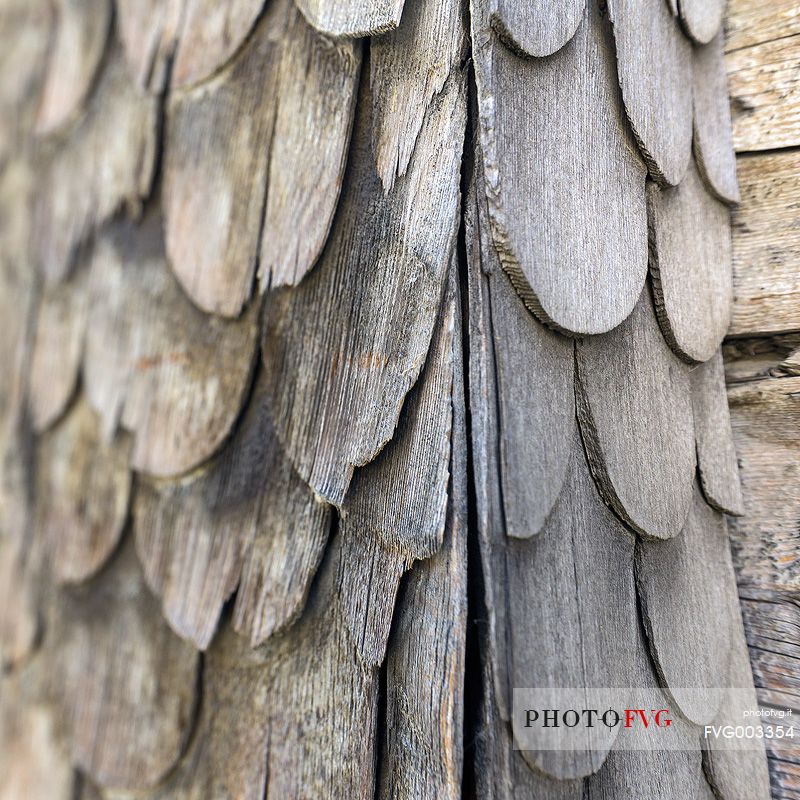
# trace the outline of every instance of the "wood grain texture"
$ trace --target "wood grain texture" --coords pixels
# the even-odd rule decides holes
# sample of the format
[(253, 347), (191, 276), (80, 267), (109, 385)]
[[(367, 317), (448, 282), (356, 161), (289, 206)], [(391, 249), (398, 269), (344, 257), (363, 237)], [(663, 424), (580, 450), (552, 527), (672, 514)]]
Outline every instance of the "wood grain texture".
[(258, 382), (234, 437), (208, 467), (188, 481), (149, 483), (142, 481), (137, 490), (134, 511), (134, 528), (139, 557), (149, 586), (161, 599), (164, 616), (176, 633), (205, 651), (214, 636), (223, 606), (242, 580), (234, 611), (235, 627), (256, 646), (292, 621), (300, 612), (328, 536), (329, 515), (325, 507), (315, 501), (309, 489), (295, 475), (278, 444), (265, 408), (263, 382)]
[(32, 424), (35, 431), (42, 432), (58, 420), (66, 409), (76, 390), (83, 352), (85, 329), (88, 313), (87, 300), (86, 270), (82, 270), (64, 284), (44, 290), (40, 296), (30, 368), (28, 395)]
[(175, 92), (168, 106), (164, 190), (167, 248), (173, 270), (192, 300), (205, 311), (236, 317), (251, 295), (258, 258), (262, 290), (274, 285), (295, 285), (312, 266), (325, 243), (339, 194), (352, 121), (361, 52), (351, 43), (333, 44), (309, 28), (290, 0), (273, 2), (239, 55), (213, 80), (187, 92)]
[(93, 85), (108, 39), (112, 16), (112, 0), (58, 0), (55, 4), (55, 33), (49, 51), (47, 73), (36, 118), (36, 132), (41, 135), (53, 132), (78, 116), (82, 105)]
[(222, 68), (236, 55), (251, 33), (265, 5), (264, 0), (234, 0), (221, 6), (207, 0), (117, 0), (117, 21), (120, 35), (131, 71), (138, 85), (155, 93), (161, 93), (170, 82), (174, 88), (185, 88), (209, 79)]
[(727, 207), (709, 194), (693, 164), (678, 187), (660, 189), (652, 182), (648, 187), (648, 217), (650, 233), (650, 269), (657, 317), (665, 337), (676, 354), (689, 363), (703, 362), (711, 358), (719, 347), (729, 326), (733, 296), (732, 255), (730, 213)]
[(404, 0), (296, 0), (298, 7), (311, 25), (323, 33), (333, 36), (361, 37), (377, 35), (398, 28), (403, 10)]
[(731, 385), (769, 378), (796, 377), (800, 375), (800, 333), (788, 333), (768, 337), (742, 338), (727, 339), (722, 348), (726, 381)]
[(741, 610), (753, 668), (753, 677), (760, 703), (796, 709), (798, 698), (796, 666), (798, 654), (798, 644), (796, 632), (800, 614), (795, 598), (789, 593), (781, 593), (745, 585), (741, 589)]
[(733, 51), (793, 34), (800, 33), (800, 13), (794, 0), (773, 0), (769, 3), (764, 3), (759, 0), (729, 0), (725, 23), (726, 37), (726, 50)]
[(587, 780), (588, 789), (584, 796), (596, 800), (611, 800), (618, 797), (637, 797), (643, 785), (647, 787), (647, 798), (666, 800), (679, 797), (714, 800), (714, 795), (708, 796), (701, 793), (706, 787), (698, 754), (690, 752), (613, 751), (599, 774)]
[(397, 620), (387, 654), (387, 702), (385, 740), (381, 764), (380, 798), (420, 798), (458, 800), (461, 796), (464, 650), (466, 634), (466, 527), (462, 511), (461, 522), (451, 515), (441, 551), (432, 557), (413, 566), (396, 611)]
[[(476, 153), (465, 203), (465, 238), (468, 272), (468, 287), (469, 399), (473, 478), (475, 489), (476, 524), (480, 558), (480, 572), (483, 588), (482, 618), (485, 637), (483, 679), (491, 680), (491, 698), (486, 698), (485, 713), (491, 717), (491, 725), (494, 732), (495, 715), (506, 722), (510, 717), (510, 695), (506, 614), (506, 538), (500, 482), (500, 448), (496, 364), (492, 339), (491, 308), (487, 273), (493, 269), (496, 257), (485, 218), (479, 212), (478, 203), (486, 202), (479, 181), (483, 171)], [(510, 734), (506, 729), (499, 741), (488, 744), (487, 760), (494, 771), (496, 757), (511, 749)]]
[(170, 66), (177, 42), (185, 0), (115, 0), (116, 22), (117, 31), (123, 46), (127, 63), (137, 87), (156, 93), (162, 93), (168, 84)]
[(130, 464), (137, 470), (162, 478), (190, 471), (212, 456), (227, 438), (246, 398), (255, 359), (258, 305), (252, 304), (240, 319), (232, 322), (206, 316), (190, 303), (167, 268), (158, 207), (152, 207), (140, 227), (122, 221), (110, 230), (97, 244), (90, 275), (91, 301), (84, 366), (87, 397), (94, 408), (102, 415), (107, 433), (120, 426), (135, 434)]
[(397, 30), (375, 38), (370, 43), (370, 82), (373, 106), (373, 147), (379, 175), (386, 191), (390, 191), (396, 179), (405, 174), (432, 99), (442, 91), (451, 72), (457, 70), (466, 53), (467, 42), (464, 20), (464, 5), (458, 0), (409, 0), (402, 22)]
[(703, 493), (709, 504), (720, 512), (738, 516), (744, 513), (742, 492), (725, 386), (725, 377), (722, 355), (719, 351), (707, 362), (691, 370), (692, 401), (697, 449), (698, 473)]
[(4, 777), (0, 786), (0, 800), (72, 800), (76, 797), (77, 779), (70, 762), (58, 724), (51, 708), (39, 701), (30, 687), (32, 681), (25, 675), (4, 676), (0, 680), (0, 773)]
[(534, 57), (543, 57), (553, 54), (567, 43), (576, 32), (584, 16), (587, 0), (569, 0), (565, 3), (559, 3), (548, 0), (535, 0), (531, 3), (524, 4), (509, 0), (489, 0), (490, 16), (491, 25), (505, 44), (517, 53)]
[(786, 717), (779, 721), (784, 727), (792, 729), (794, 736), (780, 741), (765, 742), (770, 770), (772, 797), (778, 800), (789, 800), (800, 790), (800, 761), (795, 743), (800, 732), (795, 720), (800, 697), (796, 678), (797, 672), (798, 644), (796, 632), (800, 623), (800, 611), (792, 595), (744, 587), (740, 589), (742, 615), (749, 648), (757, 697), (762, 709), (773, 704), (793, 709), (792, 717)]
[(517, 538), (528, 538), (538, 533), (555, 503), (565, 481), (575, 435), (574, 354), (572, 340), (543, 327), (526, 309), (500, 267), (493, 270), (489, 281), (491, 302), (493, 344), (496, 363), (500, 422), (501, 482), (506, 535)]
[(341, 510), (342, 556), (337, 577), (344, 619), (362, 658), (373, 667), (382, 664), (390, 630), (400, 578), (415, 560), (430, 558), (440, 549), (444, 535), (451, 449), (454, 352), (461, 342), (455, 331), (455, 267), (454, 263), (450, 270), (447, 295), (440, 311), (424, 368), (416, 384), (407, 397), (393, 438), (372, 463), (356, 471)]
[(675, 186), (683, 179), (689, 162), (692, 138), (692, 49), (663, 0), (610, 0), (608, 6), (615, 37), (619, 78), (625, 110), (651, 175), (659, 183)]
[(180, 36), (172, 67), (171, 79), (173, 87), (182, 87), (203, 81), (223, 66), (241, 46), (252, 29), (265, 4), (265, 0), (232, 0), (222, 5), (212, 0), (186, 0), (182, 12)]
[(292, 6), (282, 47), (278, 79), (274, 131), (271, 138), (268, 177), (259, 264), (259, 281), (262, 291), (270, 287), (298, 284), (317, 261), (328, 238), (342, 185), (355, 109), (362, 56), (362, 45), (347, 41), (334, 42), (316, 32)]
[(122, 434), (109, 443), (102, 439), (100, 418), (81, 397), (62, 421), (40, 440), (37, 450), (36, 510), (38, 531), (46, 545), (51, 573), (58, 583), (77, 583), (85, 581), (99, 571), (111, 556), (118, 544), (127, 521), (131, 488), (131, 477), (128, 465), (130, 440)]
[[(204, 658), (202, 694), (198, 719), (188, 752), (162, 786), (137, 798), (149, 800), (191, 800), (214, 797), (259, 800), (264, 797), (267, 778), (267, 755), (270, 737), (270, 727), (267, 715), (270, 709), (269, 674), (261, 658), (251, 650), (249, 645), (226, 624)], [(115, 793), (105, 793), (105, 800), (123, 800)]]
[(735, 299), (730, 331), (734, 335), (775, 333), (800, 329), (800, 280), (796, 268), (800, 253), (800, 231), (796, 223), (800, 200), (800, 152), (791, 152), (738, 157), (741, 191), (741, 205), (733, 214), (733, 260)]
[[(675, 798), (701, 798), (700, 792), (705, 782), (702, 771), (700, 746), (697, 737), (697, 728), (673, 712), (671, 725), (674, 749), (654, 749), (649, 738), (640, 744), (634, 740), (623, 747), (612, 749), (600, 770), (585, 780), (583, 797), (589, 800), (614, 800), (618, 798), (640, 797), (644, 786), (647, 797), (660, 800)], [(642, 634), (637, 630), (634, 648), (622, 657), (626, 662), (629, 676), (627, 685), (645, 691), (655, 706), (672, 707), (662, 689), (656, 689), (660, 684)], [(619, 735), (630, 735), (630, 730)]]
[[(346, 631), (338, 603), (331, 601), (332, 575), (323, 569), (316, 591), (310, 596), (307, 614), (268, 653), (271, 669), (270, 726), (273, 733), (267, 758), (266, 795), (296, 800), (310, 796), (328, 796), (336, 800), (365, 800), (374, 796), (375, 727), (377, 720), (377, 672), (361, 665)], [(335, 568), (336, 546), (334, 541), (331, 567)]]
[(423, 367), (438, 309), (458, 225), (459, 175), (465, 109), (463, 77), (456, 71), (430, 107), (407, 172), (386, 195), (375, 170), (371, 149), (372, 101), (363, 80), (345, 189), (328, 246), (315, 270), (294, 290), (279, 289), (266, 296), (262, 357), (270, 388), (269, 404), (277, 433), (297, 471), (323, 499), (341, 506), (354, 468), (370, 462), (393, 435), (402, 402)]
[(800, 55), (800, 34), (788, 35), (782, 32), (778, 38), (728, 52), (726, 59), (733, 121), (733, 141), (737, 151), (760, 151), (800, 145), (800, 77), (798, 77), (797, 62)]
[(198, 658), (195, 649), (178, 639), (163, 622), (155, 599), (147, 591), (130, 541), (92, 585), (90, 590), (59, 594), (52, 623), (54, 675), (59, 675), (52, 688), (68, 727), (72, 761), (101, 786), (141, 790), (158, 783), (175, 764), (184, 750), (191, 729), (198, 675)]
[(0, 538), (0, 668), (4, 672), (23, 663), (35, 648), (41, 629), (38, 613), (38, 597), (33, 587), (37, 576), (36, 555), (18, 538), (5, 531)]
[[(742, 742), (722, 737), (703, 739), (703, 766), (709, 781), (715, 791), (715, 795), (726, 800), (767, 800), (770, 796), (770, 778), (762, 740), (757, 739), (747, 743), (747, 749), (742, 748)], [(738, 604), (729, 611), (732, 617), (732, 642), (729, 686), (739, 690), (735, 700), (723, 701), (721, 712), (714, 725), (742, 724), (743, 720), (741, 694), (743, 689), (749, 696), (748, 709), (755, 711), (758, 706), (742, 620)]]
[[(2, 238), (0, 261), (0, 312), (3, 322), (3, 334), (0, 338), (0, 357), (4, 366), (0, 373), (0, 539), (7, 537), (14, 541), (16, 546), (30, 542), (30, 510), (32, 495), (34, 456), (34, 437), (26, 400), (28, 385), (26, 367), (30, 362), (33, 344), (32, 337), (36, 295), (36, 287), (29, 259), (25, 257), (24, 237), (31, 230), (24, 223), (13, 233), (15, 214), (0, 214), (0, 234)], [(3, 182), (0, 189), (7, 189)], [(0, 200), (5, 199), (0, 191)]]
[(171, 93), (166, 120), (163, 196), (166, 248), (172, 269), (189, 297), (204, 311), (234, 317), (240, 313), (251, 294), (256, 266), (275, 114), (281, 40), (285, 33), (291, 0), (278, 0), (270, 9), (239, 57), (214, 81), (190, 91)]
[(335, 584), (337, 541), (333, 542), (301, 618), (284, 632), (271, 638), (264, 647), (254, 650), (226, 624), (205, 657), (203, 706), (192, 748), (181, 766), (161, 789), (151, 795), (159, 800), (189, 800), (208, 797), (264, 798), (275, 797), (297, 800), (312, 797), (328, 797), (334, 800), (364, 800), (374, 797), (375, 764), (374, 740), (377, 720), (378, 672), (362, 664), (345, 629), (336, 599)]
[[(509, 644), (511, 648), (511, 685), (515, 687), (595, 687), (630, 686), (632, 677), (626, 654), (635, 651), (638, 629), (633, 571), (634, 538), (603, 503), (590, 476), (579, 439), (575, 433), (570, 468), (564, 489), (540, 535), (528, 541), (510, 540), (507, 549)], [(522, 750), (523, 757), (532, 768), (559, 779), (580, 778), (598, 771), (619, 732), (615, 729), (587, 729), (584, 747), (571, 750)], [(515, 740), (521, 742), (522, 731), (515, 729)]]
[(6, 0), (0, 9), (0, 35), (4, 44), (0, 54), (0, 158), (0, 164), (16, 163), (23, 143), (32, 133), (48, 65), (47, 59), (53, 24), (53, 8), (49, 0)]
[(356, 530), (345, 529), (341, 547), (341, 557), (338, 562), (337, 581), (338, 594), (341, 599), (343, 618), (349, 635), (360, 657), (367, 666), (378, 667), (383, 663), (393, 618), (396, 598), (402, 576), (411, 566), (413, 559), (405, 554), (387, 549), (372, 535)]
[(643, 535), (663, 539), (674, 537), (682, 528), (690, 508), (696, 460), (694, 431), (688, 370), (669, 349), (658, 326), (649, 293), (646, 287), (635, 309), (625, 322), (612, 332), (580, 341), (576, 346), (576, 398), (580, 428), (594, 477), (604, 498), (626, 522)]
[[(467, 772), (468, 780), (473, 780), (477, 796), (491, 800), (518, 800), (522, 798), (536, 798), (540, 800), (582, 800), (584, 796), (584, 783), (583, 779), (561, 780), (548, 777), (542, 773), (531, 769), (522, 756), (514, 747), (510, 730), (496, 702), (497, 697), (494, 688), (496, 676), (492, 675), (491, 661), (487, 658), (482, 658), (480, 664), (481, 689), (477, 718), (483, 734), (474, 740), (474, 760), (471, 771)], [(488, 627), (480, 628), (482, 647), (491, 647), (489, 640), (485, 638)]]
[(745, 506), (745, 516), (731, 521), (731, 539), (741, 584), (780, 591), (797, 592), (800, 587), (800, 553), (798, 549), (797, 520), (800, 515), (800, 482), (797, 477), (799, 467), (797, 431), (800, 420), (800, 378), (793, 377), (776, 380), (762, 380), (731, 387), (728, 393), (735, 444), (739, 460)]
[[(491, 30), (486, 7), (478, 0), (472, 4), (472, 31), (484, 176), (494, 243), (503, 266), (526, 305), (546, 324), (574, 334), (598, 333), (612, 329), (628, 316), (638, 297), (646, 275), (646, 215), (644, 195), (644, 167), (627, 132), (619, 125), (619, 102), (608, 27), (592, 2), (571, 42), (547, 60), (521, 60), (501, 44)], [(603, 215), (587, 214), (586, 208), (604, 208)], [(565, 73), (575, 77), (565, 82)]]
[[(465, 704), (464, 690), (467, 625), (468, 454), (461, 340), (455, 336), (452, 396), (452, 439), (447, 513), (442, 546), (435, 555), (414, 565), (397, 604), (396, 620), (386, 660), (386, 705), (384, 735), (380, 770), (379, 797), (385, 800), (459, 800), (461, 795), (464, 753), (463, 731)], [(455, 331), (463, 331), (459, 298), (455, 297)]]
[(692, 508), (681, 534), (667, 541), (638, 541), (636, 552), (636, 582), (648, 644), (662, 683), (684, 716), (698, 725), (710, 724), (719, 710), (723, 694), (719, 687), (728, 686), (732, 634), (730, 609), (736, 603), (735, 580), (724, 518), (708, 506), (696, 487)]
[(720, 32), (725, 12), (726, 0), (678, 0), (680, 16), (684, 28), (693, 41), (701, 45), (708, 44)]
[(738, 203), (740, 196), (736, 173), (736, 163), (733, 145), (731, 115), (728, 97), (727, 76), (724, 55), (724, 36), (720, 32), (707, 46), (694, 48), (693, 67), (693, 100), (694, 104), (693, 147), (696, 164), (707, 186), (722, 202)]
[[(335, 585), (340, 538), (332, 542), (301, 617), (292, 626), (274, 636), (262, 647), (254, 649), (225, 622), (205, 657), (200, 714), (188, 753), (158, 789), (135, 795), (141, 800), (196, 800), (200, 798), (232, 797), (259, 800), (265, 796), (301, 800), (311, 797), (326, 797), (335, 800), (367, 800), (375, 795), (375, 745), (378, 710), (378, 671), (364, 665), (356, 652), (342, 618)], [(107, 800), (120, 800), (125, 796), (107, 792)]]
[(158, 116), (156, 99), (146, 95), (134, 86), (118, 48), (112, 48), (93, 93), (79, 122), (57, 141), (53, 142), (45, 156), (35, 217), (34, 238), (38, 264), (48, 286), (60, 282), (70, 270), (77, 246), (98, 226), (123, 208), (136, 209), (149, 193), (156, 162)]

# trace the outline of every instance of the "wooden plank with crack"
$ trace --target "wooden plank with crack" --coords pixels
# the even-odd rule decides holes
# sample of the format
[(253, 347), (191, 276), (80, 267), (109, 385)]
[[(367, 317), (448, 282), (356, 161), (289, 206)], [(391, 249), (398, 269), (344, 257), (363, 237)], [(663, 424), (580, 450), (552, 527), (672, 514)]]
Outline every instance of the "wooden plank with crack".
[(729, 51), (726, 58), (733, 117), (733, 142), (737, 152), (761, 151), (800, 145), (800, 34), (788, 35), (784, 33), (775, 38)]
[(270, 383), (269, 403), (278, 436), (301, 477), (309, 482), (315, 492), (336, 506), (342, 504), (355, 467), (369, 463), (393, 436), (403, 400), (420, 373), (428, 349), (458, 227), (460, 165), (465, 115), (464, 79), (459, 68), (451, 72), (442, 92), (431, 101), (407, 171), (387, 195), (378, 177), (372, 153), (372, 97), (363, 79), (344, 190), (329, 242), (316, 269), (297, 287), (269, 292), (265, 305), (261, 358)]
[[(774, 727), (783, 726), (785, 734), (791, 731), (791, 735), (765, 741), (769, 761), (773, 800), (794, 800), (800, 793), (800, 756), (796, 743), (800, 734), (796, 716), (800, 708), (800, 671), (798, 667), (800, 654), (797, 632), (800, 627), (800, 610), (796, 595), (765, 592), (745, 586), (740, 589), (742, 613), (752, 664), (757, 697), (761, 707), (767, 715), (763, 720)], [(776, 705), (790, 709), (791, 716), (776, 717), (773, 710)]]
[(740, 156), (737, 161), (741, 193), (741, 205), (734, 213), (732, 230), (733, 246), (734, 304), (729, 334), (738, 336), (776, 333), (800, 329), (800, 275), (797, 268), (800, 256), (800, 151)]
[(800, 590), (800, 539), (796, 523), (800, 515), (800, 444), (796, 433), (800, 428), (800, 377), (753, 381), (733, 386), (728, 392), (732, 424), (741, 472), (745, 512), (743, 516), (731, 521), (730, 529), (739, 582), (745, 585), (772, 591), (788, 591), (796, 593)]
[(424, 369), (417, 383), (407, 397), (394, 436), (373, 462), (356, 471), (342, 510), (341, 530), (343, 555), (337, 576), (344, 620), (363, 660), (376, 667), (382, 663), (393, 617), (400, 578), (415, 560), (431, 558), (441, 547), (445, 529), (452, 427), (452, 394), (454, 353), (456, 347), (454, 293), (450, 291), (440, 312)]
[(796, 0), (771, 0), (767, 3), (762, 0), (729, 0), (725, 21), (726, 41), (726, 49), (730, 52), (765, 42), (800, 33), (800, 7)]

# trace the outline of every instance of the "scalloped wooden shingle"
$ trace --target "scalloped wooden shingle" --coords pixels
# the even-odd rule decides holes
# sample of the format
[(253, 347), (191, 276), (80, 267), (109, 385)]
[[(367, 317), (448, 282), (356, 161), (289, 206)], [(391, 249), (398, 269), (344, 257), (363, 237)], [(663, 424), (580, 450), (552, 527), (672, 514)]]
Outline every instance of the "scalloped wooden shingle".
[(609, 0), (608, 7), (613, 26), (616, 45), (618, 75), (626, 113), (652, 177), (661, 183), (674, 186), (682, 180), (689, 163), (692, 139), (692, 47), (679, 28), (677, 20), (672, 16), (665, 0)]
[(166, 87), (169, 75), (169, 66), (174, 55), (185, 0), (115, 0), (117, 30), (124, 49), (126, 60), (135, 82), (140, 88), (160, 94)]
[(454, 330), (455, 321), (454, 292), (455, 267), (450, 269), (449, 291), (440, 311), (424, 368), (416, 384), (406, 398), (394, 436), (374, 461), (355, 472), (342, 508), (341, 530), (343, 554), (339, 564), (338, 587), (345, 621), (362, 658), (375, 667), (383, 662), (400, 579), (415, 560), (430, 558), (439, 550), (444, 533), (451, 447), (454, 348), (461, 344)]
[(130, 541), (87, 591), (63, 592), (58, 595), (51, 619), (52, 632), (49, 647), (54, 667), (52, 692), (65, 716), (73, 763), (91, 776), (100, 786), (124, 789), (145, 789), (155, 785), (173, 768), (183, 752), (191, 733), (198, 685), (199, 658), (196, 650), (173, 634), (162, 619), (155, 599), (148, 593)]
[(240, 53), (220, 75), (188, 91), (173, 91), (167, 110), (163, 198), (167, 249), (173, 271), (192, 300), (205, 311), (235, 318), (251, 296), (257, 264), (262, 288), (298, 283), (315, 262), (325, 242), (339, 195), (352, 122), (361, 51), (351, 43), (332, 44), (310, 28), (289, 0), (273, 2)]
[(458, 298), (455, 307), (456, 346), (453, 351), (452, 428), (448, 501), (442, 547), (431, 558), (414, 564), (397, 606), (386, 662), (386, 706), (380, 777), (380, 797), (396, 800), (458, 800), (461, 796), (464, 755), (463, 730), (465, 707), (465, 665), (468, 616), (467, 585), (467, 464), (466, 419), (461, 342), (457, 332), (462, 330)]
[(463, 21), (464, 8), (460, 0), (415, 0), (409, 4), (399, 29), (371, 39), (369, 50), (370, 83), (373, 107), (373, 147), (378, 173), (386, 191), (390, 191), (397, 177), (405, 175), (432, 99), (443, 90), (447, 79), (465, 56), (468, 44)]
[(499, 414), (502, 493), (506, 535), (516, 538), (528, 538), (540, 532), (562, 489), (569, 467), (575, 432), (574, 357), (573, 342), (560, 334), (547, 330), (527, 311), (500, 268), (493, 270), (489, 283), (492, 319), (492, 337), (496, 362)]
[[(639, 633), (633, 572), (634, 537), (603, 503), (592, 480), (577, 433), (573, 440), (570, 468), (565, 487), (539, 536), (527, 541), (509, 540), (507, 549), (508, 615), (512, 687), (606, 687), (634, 685), (626, 656), (634, 651)], [(587, 776), (600, 769), (617, 735), (618, 729), (585, 729), (586, 747), (562, 750), (522, 751), (523, 758), (535, 769), (564, 780)], [(514, 728), (517, 741), (522, 743), (521, 731)]]
[(740, 516), (744, 511), (741, 485), (730, 419), (722, 355), (719, 350), (709, 361), (691, 370), (692, 397), (697, 447), (698, 471), (702, 490), (709, 504), (720, 512)]
[(312, 589), (306, 611), (296, 623), (255, 651), (226, 624), (205, 658), (201, 714), (189, 753), (163, 786), (148, 795), (149, 800), (194, 800), (199, 797), (274, 798), (300, 800), (321, 795), (342, 800), (373, 800), (375, 793), (375, 735), (378, 718), (378, 670), (362, 664), (343, 622), (335, 590), (336, 563), (339, 557), (338, 540), (333, 541)]
[(724, 57), (724, 37), (721, 32), (708, 45), (694, 48), (693, 67), (694, 136), (693, 141), (695, 159), (700, 173), (710, 190), (722, 201), (731, 204), (738, 203), (740, 199), (736, 170), (736, 159), (733, 147), (730, 104), (728, 99), (726, 67)]
[(82, 117), (66, 134), (49, 144), (43, 156), (42, 174), (38, 185), (39, 191), (34, 217), (34, 245), (39, 267), (47, 285), (57, 284), (67, 276), (73, 263), (76, 249), (96, 228), (124, 207), (137, 210), (150, 191), (155, 169), (157, 150), (158, 107), (156, 98), (146, 95), (134, 85), (118, 47), (112, 47)]
[(482, 156), (493, 239), (504, 268), (526, 305), (546, 324), (577, 335), (602, 333), (615, 327), (631, 313), (646, 277), (647, 243), (644, 187), (645, 169), (628, 132), (622, 125), (609, 31), (594, 3), (590, 4), (572, 41), (554, 55), (544, 60), (525, 60), (511, 53), (492, 32), (481, 0), (472, 5), (473, 42)]
[(707, 505), (697, 486), (687, 522), (680, 534), (667, 541), (639, 541), (636, 553), (636, 579), (649, 646), (661, 680), (686, 718), (699, 725), (710, 724), (719, 709), (722, 698), (721, 687), (728, 686), (731, 643), (730, 607), (735, 600), (735, 580), (724, 518)]
[(352, 37), (373, 36), (398, 28), (405, 0), (295, 0), (298, 7), (309, 22), (322, 33), (337, 37), (343, 36)]
[(88, 298), (86, 272), (82, 271), (64, 284), (44, 290), (40, 295), (33, 349), (31, 357), (28, 396), (32, 424), (35, 431), (39, 433), (47, 429), (61, 417), (73, 396), (77, 385), (83, 352), (86, 322), (88, 315)]
[(224, 4), (213, 0), (184, 0), (184, 6), (182, 10), (180, 34), (172, 67), (171, 82), (174, 87), (181, 87), (201, 82), (221, 68), (238, 50), (251, 32), (265, 4), (265, 0), (228, 0)]
[(185, 296), (167, 267), (157, 205), (147, 213), (141, 226), (123, 222), (112, 228), (97, 244), (90, 276), (91, 304), (84, 361), (84, 374), (88, 400), (103, 418), (106, 435), (121, 426), (135, 434), (130, 463), (135, 469), (161, 478), (186, 473), (211, 457), (228, 437), (245, 400), (256, 358), (258, 306), (253, 302), (241, 318), (232, 322), (209, 317), (195, 308)]
[(650, 270), (657, 316), (665, 337), (676, 354), (689, 363), (704, 362), (711, 358), (721, 344), (730, 324), (733, 294), (731, 226), (729, 209), (708, 193), (693, 162), (684, 179), (677, 187), (659, 188), (654, 182), (648, 185), (648, 211), (650, 234)]
[(617, 514), (637, 531), (647, 536), (664, 539), (678, 535), (690, 510), (696, 461), (694, 432), (688, 367), (677, 359), (664, 340), (657, 322), (647, 286), (629, 319), (612, 332), (579, 341), (576, 346), (576, 398), (581, 432), (594, 477), (603, 496)]
[(35, 123), (36, 131), (40, 135), (52, 133), (80, 115), (83, 104), (93, 86), (106, 46), (111, 26), (112, 12), (112, 0), (57, 0), (54, 5), (55, 11), (55, 28), (54, 41), (49, 50), (49, 63)]
[(533, 0), (533, 2), (519, 2), (519, 0), (489, 0), (490, 16), (491, 25), (507, 46), (519, 54), (535, 57), (543, 57), (553, 54), (567, 43), (576, 32), (584, 15), (587, 0), (569, 0), (565, 3), (551, 0)]
[(362, 58), (362, 45), (346, 41), (334, 42), (316, 32), (293, 8), (279, 66), (280, 72), (276, 88), (277, 106), (271, 143), (258, 277), (261, 289), (287, 285), (297, 285), (316, 263), (327, 241), (343, 182), (354, 116)]
[(709, 43), (721, 31), (725, 10), (726, 0), (678, 0), (679, 11), (682, 24), (692, 40), (701, 45)]
[(233, 615), (235, 627), (257, 647), (299, 615), (328, 537), (329, 511), (314, 499), (309, 489), (296, 475), (279, 447), (265, 407), (263, 381), (259, 378), (244, 415), (231, 440), (208, 467), (188, 481), (149, 483), (142, 481), (137, 488), (133, 515), (137, 549), (149, 586), (161, 599), (163, 612), (172, 629), (204, 651), (211, 644), (225, 602), (239, 585)]
[(38, 457), (36, 514), (38, 529), (47, 549), (50, 569), (57, 583), (76, 583), (86, 581), (101, 569), (117, 547), (127, 521), (132, 479), (128, 465), (130, 441), (123, 433), (108, 443), (101, 435), (101, 420), (81, 396), (61, 422), (40, 440), (37, 452)]

